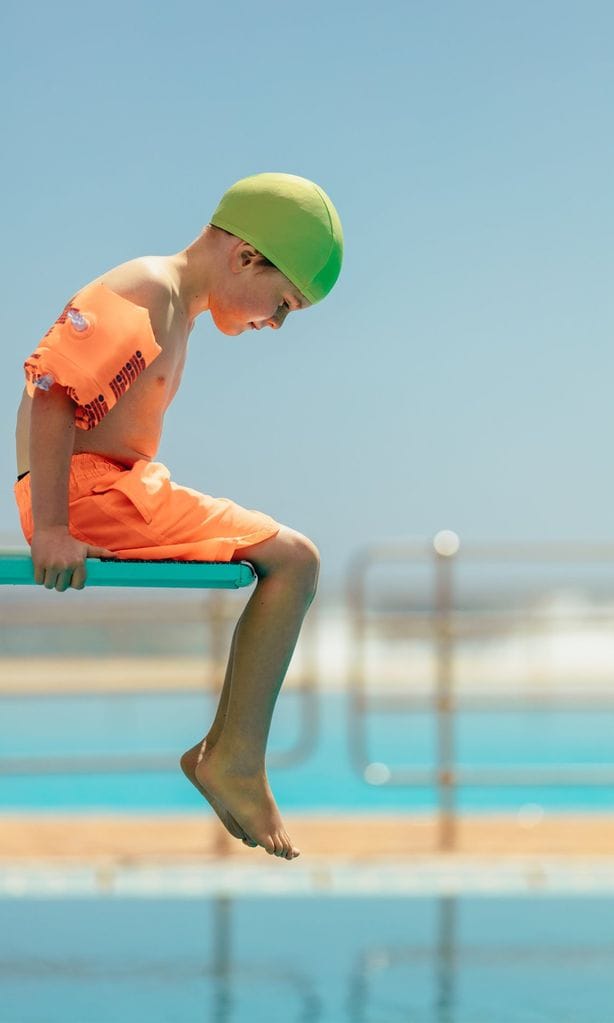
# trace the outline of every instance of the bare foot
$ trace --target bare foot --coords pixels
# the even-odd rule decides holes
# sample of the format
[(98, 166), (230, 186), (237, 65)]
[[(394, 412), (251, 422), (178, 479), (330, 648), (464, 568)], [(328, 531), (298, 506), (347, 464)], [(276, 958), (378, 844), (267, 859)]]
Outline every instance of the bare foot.
[(202, 751), (214, 748), (207, 745), (204, 739), (202, 743), (198, 743), (183, 754), (180, 760), (180, 764), (184, 774), (210, 804), (215, 812), (230, 834), (252, 848), (256, 847), (258, 843), (252, 840), (249, 836), (237, 823), (231, 815), (217, 800), (213, 799), (200, 784), (195, 772), (198, 761)]
[(236, 824), (270, 854), (290, 860), (301, 854), (293, 844), (285, 829), (278, 809), (264, 772), (257, 774), (241, 772), (233, 761), (227, 761), (215, 746), (212, 750), (205, 750), (203, 758), (195, 767), (196, 779), (207, 794), (207, 798), (213, 798), (223, 805), (232, 816)]

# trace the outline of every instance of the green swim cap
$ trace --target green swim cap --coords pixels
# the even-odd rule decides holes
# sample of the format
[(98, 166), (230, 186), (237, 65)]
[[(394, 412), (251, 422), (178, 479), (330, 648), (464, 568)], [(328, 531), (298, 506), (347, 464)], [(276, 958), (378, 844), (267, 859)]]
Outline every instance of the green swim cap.
[(305, 178), (285, 173), (262, 173), (239, 180), (223, 196), (210, 222), (251, 244), (283, 273), (311, 303), (324, 299), (334, 285), (340, 273), (343, 251), (343, 235), (339, 217), (330, 199), (319, 186)]

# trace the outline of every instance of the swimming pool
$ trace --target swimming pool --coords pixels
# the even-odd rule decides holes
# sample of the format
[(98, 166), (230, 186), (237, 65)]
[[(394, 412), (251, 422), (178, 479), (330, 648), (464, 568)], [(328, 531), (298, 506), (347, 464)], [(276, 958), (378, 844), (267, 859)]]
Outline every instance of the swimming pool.
[[(189, 692), (122, 695), (4, 696), (0, 706), (0, 749), (2, 756), (30, 767), (34, 756), (40, 758), (41, 773), (0, 774), (0, 810), (37, 809), (139, 811), (203, 811), (202, 799), (182, 776), (177, 763), (179, 754), (199, 738), (214, 716), (213, 697)], [(614, 764), (614, 709), (597, 711), (541, 709), (529, 712), (459, 712), (457, 722), (458, 762), (465, 765)], [(349, 754), (346, 693), (322, 692), (317, 695), (318, 724), (316, 745), (298, 765), (270, 770), (271, 783), (280, 805), (287, 811), (342, 810), (373, 813), (394, 811), (432, 810), (438, 799), (434, 788), (370, 786), (352, 767)], [(538, 803), (546, 809), (611, 810), (614, 806), (614, 787), (510, 787), (465, 789), (459, 792), (458, 806), (461, 810), (484, 811), (514, 809), (526, 803)], [(421, 712), (372, 715), (369, 725), (369, 754), (373, 761), (398, 765), (433, 764), (436, 747), (435, 716)], [(89, 774), (45, 774), (46, 757), (90, 755), (154, 755), (164, 758), (163, 770)], [(270, 754), (291, 748), (300, 731), (300, 695), (293, 690), (282, 691), (272, 724)]]
[(498, 896), (283, 898), (259, 895), (253, 897), (28, 899), (0, 900), (0, 962), (3, 1023), (124, 1023), (145, 1019), (150, 1023), (178, 1023), (185, 1020), (218, 1023), (407, 1023), (610, 1023), (612, 1016), (612, 963), (614, 955), (614, 897), (555, 896), (514, 898)]

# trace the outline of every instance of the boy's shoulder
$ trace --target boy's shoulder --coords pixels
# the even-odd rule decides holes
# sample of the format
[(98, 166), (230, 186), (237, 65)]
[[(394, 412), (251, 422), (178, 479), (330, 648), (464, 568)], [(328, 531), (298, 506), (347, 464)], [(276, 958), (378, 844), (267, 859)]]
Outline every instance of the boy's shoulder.
[(176, 284), (164, 257), (140, 257), (119, 265), (107, 271), (91, 282), (91, 284), (103, 283), (106, 287), (120, 296), (148, 310), (155, 333), (163, 333), (169, 323), (169, 314), (176, 295)]

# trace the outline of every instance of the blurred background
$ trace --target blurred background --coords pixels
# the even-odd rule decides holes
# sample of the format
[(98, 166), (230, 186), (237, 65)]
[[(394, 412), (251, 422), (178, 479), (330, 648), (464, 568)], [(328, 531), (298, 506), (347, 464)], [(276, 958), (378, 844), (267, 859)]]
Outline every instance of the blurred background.
[(563, 1020), (610, 1023), (614, 887), (614, 484), (610, 466), (612, 349), (614, 10), (605, 0), (516, 2), (247, 4), (29, 3), (2, 4), (4, 299), (0, 312), (3, 353), (0, 543), (23, 546), (13, 495), (15, 418), (24, 383), (22, 364), (74, 291), (110, 267), (138, 255), (178, 252), (197, 235), (231, 182), (258, 171), (283, 170), (313, 178), (331, 195), (344, 225), (346, 248), (341, 280), (325, 303), (288, 318), (282, 331), (225, 338), (203, 314), (193, 331), (183, 382), (166, 418), (159, 456), (177, 482), (265, 511), (315, 540), (322, 554), (320, 584), (275, 711), (268, 766), (271, 785), (302, 856), (290, 866), (234, 842), (177, 768), (180, 753), (201, 738), (213, 717), (233, 630), (249, 593), (85, 589), (61, 595), (29, 587), (0, 590), (0, 955), (8, 1022), (115, 1021), (147, 1012), (149, 1021), (203, 1019), (221, 1023), (276, 1018), (319, 1021), (459, 1023)]

